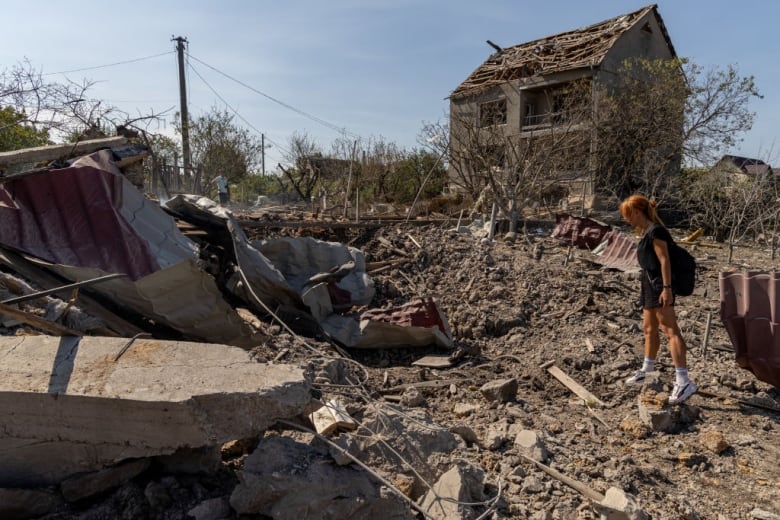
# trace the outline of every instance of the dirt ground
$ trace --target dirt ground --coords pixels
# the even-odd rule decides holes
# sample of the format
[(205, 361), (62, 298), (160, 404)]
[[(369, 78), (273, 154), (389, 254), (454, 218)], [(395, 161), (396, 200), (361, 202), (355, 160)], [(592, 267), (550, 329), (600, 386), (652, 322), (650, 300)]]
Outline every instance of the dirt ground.
[[(709, 243), (692, 248), (701, 268), (696, 294), (677, 300), (678, 317), (688, 345), (689, 373), (702, 391), (684, 404), (686, 418), (674, 432), (655, 431), (638, 426), (640, 388), (622, 383), (641, 364), (643, 339), (636, 277), (618, 271), (601, 269), (587, 250), (571, 249), (550, 236), (553, 222), (529, 224), (528, 236), (509, 243), (499, 234), (493, 243), (485, 243), (480, 235), (454, 232), (454, 221), (441, 224), (392, 224), (376, 229), (364, 229), (339, 238), (366, 252), (368, 262), (397, 261), (387, 268), (370, 273), (378, 291), (371, 307), (385, 308), (424, 296), (436, 298), (448, 319), (456, 345), (451, 352), (431, 347), (347, 352), (362, 368), (363, 379), (352, 388), (321, 387), (323, 394), (339, 396), (357, 419), (371, 400), (404, 404), (424, 410), (436, 422), (471, 439), (466, 448), (451, 454), (451, 463), (465, 458), (485, 471), (485, 506), (474, 507), (475, 518), (596, 519), (600, 516), (586, 497), (525, 460), (506, 432), (518, 427), (537, 432), (549, 453), (548, 466), (602, 494), (614, 486), (628, 492), (652, 519), (761, 519), (759, 510), (780, 515), (780, 412), (780, 392), (735, 364), (733, 349), (719, 317), (718, 272), (735, 269), (768, 270), (776, 268), (768, 251), (758, 246), (739, 247), (730, 266), (726, 246)], [(53, 519), (148, 518), (185, 518), (188, 510), (207, 497), (229, 497), (241, 459), (226, 459), (223, 473), (201, 478), (148, 473), (114, 492), (45, 518)], [(332, 356), (335, 352), (327, 341), (293, 336), (274, 323), (264, 324), (273, 339), (253, 351), (259, 361), (311, 364), (314, 349)], [(603, 407), (585, 402), (539, 365), (551, 362), (603, 402)], [(517, 380), (517, 396), (505, 403), (487, 401), (480, 390), (483, 384), (506, 379)], [(675, 373), (664, 340), (658, 364), (659, 380), (668, 394)], [(428, 368), (411, 365), (425, 355), (450, 356), (451, 368)], [(409, 471), (388, 461), (373, 469), (395, 483)], [(327, 240), (337, 239), (326, 230), (311, 230), (303, 233)], [(706, 349), (702, 346), (708, 314), (712, 319)], [(282, 427), (275, 435), (302, 435)], [(247, 232), (261, 238), (262, 232), (256, 229)], [(713, 449), (712, 436), (722, 441)]]

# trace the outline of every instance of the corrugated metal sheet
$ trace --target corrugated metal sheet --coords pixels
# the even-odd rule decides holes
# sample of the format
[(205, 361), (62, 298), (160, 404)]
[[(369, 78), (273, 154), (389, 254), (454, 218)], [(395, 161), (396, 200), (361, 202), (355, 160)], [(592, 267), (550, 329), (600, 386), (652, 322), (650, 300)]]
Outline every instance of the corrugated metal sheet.
[(602, 244), (597, 248), (598, 254), (594, 254), (594, 261), (607, 268), (612, 268), (627, 272), (640, 272), (640, 267), (638, 263), (636, 250), (637, 246), (636, 242), (629, 237), (617, 230), (610, 230), (604, 237)]
[(121, 173), (113, 162), (110, 150), (103, 150), (75, 160), (71, 166), (3, 183), (5, 198), (13, 204), (0, 205), (0, 244), (24, 252), (27, 258), (70, 280), (78, 282), (109, 274), (122, 273), (130, 275), (93, 286), (89, 290), (111, 299), (118, 305), (178, 331), (188, 338), (244, 346), (251, 345), (254, 340), (248, 327), (223, 297), (212, 276), (197, 267), (198, 247), (178, 230), (173, 219), (155, 203), (145, 198)]
[(11, 203), (0, 204), (0, 243), (52, 263), (95, 268), (107, 273), (123, 273), (135, 280), (178, 262), (197, 259), (197, 247), (179, 232), (173, 220), (155, 204), (148, 200), (127, 181), (113, 162), (110, 150), (103, 150), (76, 160), (71, 166), (7, 182), (0, 187), (5, 193), (3, 199)]
[(433, 344), (448, 348), (452, 346), (452, 339), (449, 323), (433, 298), (419, 298), (403, 306), (385, 310), (380, 309), (367, 311), (361, 315), (360, 328), (360, 338), (355, 346), (359, 348), (386, 348), (392, 346), (421, 346)]
[(759, 379), (776, 387), (780, 387), (780, 315), (780, 274), (776, 272), (769, 273), (755, 272), (734, 273), (722, 272), (719, 277), (720, 299), (720, 316), (736, 351), (736, 361), (739, 366), (751, 372)]
[(605, 236), (612, 228), (607, 224), (585, 217), (578, 217), (566, 214), (556, 215), (556, 226), (552, 232), (551, 236), (558, 239), (563, 242), (569, 244), (582, 248), (592, 249), (602, 242)]

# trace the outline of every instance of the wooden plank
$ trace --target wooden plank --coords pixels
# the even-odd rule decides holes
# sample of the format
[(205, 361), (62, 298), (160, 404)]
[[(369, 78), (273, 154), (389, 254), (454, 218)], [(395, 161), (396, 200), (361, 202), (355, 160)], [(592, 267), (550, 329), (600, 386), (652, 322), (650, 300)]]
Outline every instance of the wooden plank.
[(116, 136), (113, 137), (81, 141), (77, 143), (70, 143), (55, 145), (38, 147), (0, 153), (0, 169), (15, 164), (20, 164), (35, 163), (67, 158), (91, 153), (101, 148), (122, 146), (130, 142), (126, 137)]
[(448, 368), (454, 366), (454, 363), (449, 355), (429, 355), (421, 358), (411, 363), (413, 366), (417, 366), (431, 368)]
[(556, 366), (553, 365), (547, 368), (548, 372), (556, 378), (576, 395), (582, 399), (587, 403), (595, 403), (604, 407), (604, 403), (594, 395), (587, 390)]
[[(41, 287), (58, 287), (62, 285), (62, 279), (51, 274), (42, 268), (27, 260), (23, 256), (0, 247), (0, 264), (4, 264), (14, 272)], [(79, 307), (86, 312), (102, 320), (111, 329), (120, 335), (126, 337), (132, 337), (144, 330), (134, 325), (107, 309), (94, 299), (82, 292), (78, 295)]]
[(63, 336), (83, 336), (83, 333), (74, 330), (54, 322), (49, 321), (36, 315), (28, 313), (4, 304), (0, 303), (0, 313), (11, 317), (27, 324), (35, 328), (52, 335)]

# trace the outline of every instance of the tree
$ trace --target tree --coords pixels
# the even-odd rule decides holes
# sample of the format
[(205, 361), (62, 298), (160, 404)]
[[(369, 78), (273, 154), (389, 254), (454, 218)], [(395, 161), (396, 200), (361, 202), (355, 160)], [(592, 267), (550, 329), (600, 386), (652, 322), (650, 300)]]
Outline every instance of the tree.
[(447, 181), (447, 170), (440, 160), (440, 156), (427, 150), (417, 149), (406, 154), (397, 164), (388, 177), (387, 182), (388, 191), (392, 196), (392, 201), (407, 204), (413, 202), (419, 192), (422, 199), (433, 197), (441, 193)]
[[(244, 177), (256, 173), (259, 169), (262, 158), (262, 141), (245, 129), (236, 125), (231, 114), (213, 106), (210, 112), (191, 121), (189, 128), (192, 162), (202, 168), (200, 189), (207, 193), (212, 179), (221, 174), (232, 183), (238, 182)], [(180, 132), (180, 124), (177, 119), (176, 128)]]
[(615, 76), (619, 79), (598, 89), (593, 113), (597, 139), (593, 157), (599, 177), (599, 188), (612, 192), (620, 198), (638, 190), (650, 196), (664, 196), (682, 163), (690, 166), (711, 164), (727, 150), (739, 141), (739, 135), (751, 128), (754, 116), (748, 109), (750, 98), (760, 97), (752, 76), (740, 77), (734, 67), (706, 70), (687, 59), (664, 60), (632, 59), (625, 62)]
[(475, 108), (463, 104), (451, 118), (452, 126), (450, 137), (451, 163), (458, 163), (453, 168), (461, 186), (469, 186), (474, 189), (482, 184), (485, 188), (477, 201), (478, 205), (485, 201), (495, 203), (501, 215), (509, 221), (510, 231), (516, 232), (518, 220), (525, 209), (538, 204), (557, 186), (568, 185), (588, 169), (588, 146), (591, 140), (590, 123), (591, 89), (590, 81), (577, 81), (564, 88), (554, 87), (545, 92), (549, 106), (556, 106), (556, 111), (546, 115), (545, 123), (518, 134), (509, 133), (503, 124), (495, 124), (478, 120)]
[(685, 170), (683, 176), (683, 198), (687, 203), (691, 222), (694, 227), (703, 227), (719, 241), (726, 241), (730, 246), (729, 262), (731, 262), (734, 249), (738, 243), (750, 234), (769, 233), (773, 235), (779, 217), (778, 198), (778, 184), (769, 168), (764, 173), (746, 174), (738, 170), (721, 167), (715, 167), (711, 169), (699, 168)]
[(322, 153), (318, 144), (311, 138), (306, 133), (300, 134), (296, 132), (291, 137), (289, 143), (289, 152), (284, 159), (291, 165), (286, 168), (279, 165), (283, 174), (299, 197), (305, 201), (311, 200), (312, 196), (319, 181), (319, 172), (311, 168), (309, 160), (312, 157), (322, 157)]
[(160, 122), (162, 114), (139, 115), (133, 118), (128, 114), (102, 101), (91, 98), (88, 92), (95, 83), (86, 79), (80, 82), (66, 80), (62, 83), (45, 81), (41, 72), (33, 68), (29, 60), (0, 71), (0, 108), (12, 108), (17, 115), (23, 114), (25, 118), (17, 120), (16, 125), (24, 125), (40, 135), (46, 131), (49, 140), (55, 141), (74, 138), (79, 139), (91, 136), (96, 132), (115, 134), (117, 128), (123, 127), (144, 130), (153, 122)]
[(19, 112), (11, 106), (6, 107), (0, 107), (0, 151), (9, 151), (50, 144), (48, 129), (36, 129), (34, 126), (27, 123), (27, 115), (23, 112)]

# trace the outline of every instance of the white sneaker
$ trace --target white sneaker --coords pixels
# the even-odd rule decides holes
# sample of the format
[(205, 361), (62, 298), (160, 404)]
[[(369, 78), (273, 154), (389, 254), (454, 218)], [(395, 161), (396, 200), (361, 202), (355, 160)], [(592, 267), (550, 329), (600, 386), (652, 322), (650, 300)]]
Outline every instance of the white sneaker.
[(636, 373), (627, 379), (626, 378), (625, 384), (629, 385), (633, 385), (640, 384), (644, 382), (646, 376), (645, 372), (641, 370), (637, 370)]
[(691, 381), (682, 385), (675, 383), (669, 398), (668, 403), (671, 405), (679, 404), (685, 401), (691, 396), (698, 391), (698, 387)]

